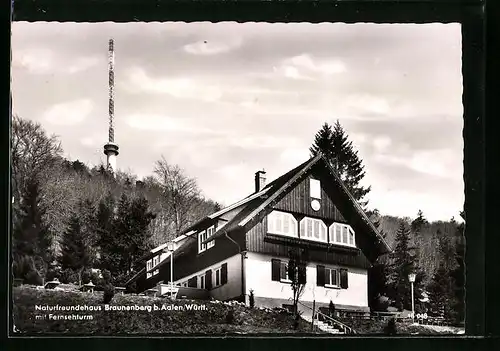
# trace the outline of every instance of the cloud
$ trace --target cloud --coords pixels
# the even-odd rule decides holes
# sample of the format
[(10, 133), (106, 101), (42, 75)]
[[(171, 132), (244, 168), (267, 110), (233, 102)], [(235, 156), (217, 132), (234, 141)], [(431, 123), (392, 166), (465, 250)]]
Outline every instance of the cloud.
[(28, 70), (31, 74), (43, 74), (47, 73), (51, 71), (53, 67), (54, 56), (51, 50), (45, 49), (33, 49), (29, 50), (18, 52), (20, 51), (13, 50), (12, 56), (13, 68), (20, 68)]
[(168, 94), (173, 97), (178, 98), (202, 100), (208, 102), (212, 102), (221, 98), (222, 94), (221, 90), (219, 87), (212, 85), (204, 84), (204, 82), (198, 81), (188, 78), (151, 78), (142, 68), (134, 67), (128, 73), (128, 82), (123, 86), (128, 90), (132, 92), (139, 92), (163, 94)]
[(87, 57), (84, 57), (77, 59), (74, 63), (70, 64), (67, 68), (68, 73), (72, 74), (84, 71), (90, 68), (95, 66), (101, 62), (100, 58), (96, 56), (91, 56)]
[(457, 157), (457, 153), (449, 149), (444, 149), (440, 150), (422, 151), (414, 154), (410, 161), (410, 167), (415, 170), (422, 173), (444, 178), (456, 178), (455, 170), (460, 166), (459, 161), (460, 163), (459, 157)]
[(373, 145), (376, 151), (378, 152), (382, 152), (386, 151), (389, 146), (390, 146), (392, 142), (390, 137), (384, 135), (382, 136), (378, 136), (373, 139)]
[(181, 132), (194, 133), (217, 133), (217, 131), (204, 127), (199, 124), (199, 120), (195, 120), (176, 118), (165, 115), (153, 114), (133, 114), (125, 117), (127, 125), (135, 129), (141, 130), (162, 132), (163, 131)]
[(314, 75), (330, 75), (342, 73), (346, 71), (346, 67), (344, 63), (337, 59), (332, 59), (326, 60), (314, 59), (309, 53), (300, 55), (285, 59), (279, 66), (273, 68), (274, 72), (280, 73), (288, 78), (297, 79), (314, 80)]
[(194, 55), (215, 55), (228, 52), (237, 48), (241, 46), (241, 40), (234, 40), (227, 42), (219, 42), (212, 40), (204, 40), (185, 45), (183, 48), (185, 52)]
[(383, 115), (388, 114), (391, 110), (387, 99), (382, 97), (368, 94), (353, 94), (348, 96), (347, 96), (345, 104), (349, 108), (357, 112), (372, 114), (376, 114)]
[(93, 147), (97, 145), (96, 140), (94, 138), (90, 137), (85, 137), (80, 139), (80, 143), (85, 146), (89, 147)]
[(306, 148), (286, 148), (285, 150), (280, 153), (279, 159), (289, 165), (298, 165), (306, 161), (310, 156), (309, 150)]
[(96, 55), (80, 57), (74, 60), (70, 58), (63, 59), (61, 56), (57, 56), (52, 50), (45, 48), (31, 48), (19, 51), (13, 50), (12, 64), (13, 68), (25, 69), (32, 74), (50, 74), (54, 73), (73, 74), (84, 71), (100, 63), (100, 57)]
[(94, 106), (92, 101), (88, 99), (80, 99), (72, 101), (56, 104), (51, 107), (44, 112), (44, 119), (48, 122), (55, 125), (64, 125), (68, 126), (82, 123), (90, 114), (92, 111)]
[(450, 149), (442, 149), (440, 150), (430, 150), (413, 152), (413, 154), (407, 157), (384, 154), (375, 155), (375, 160), (383, 163), (395, 165), (401, 165), (409, 168), (417, 172), (441, 178), (445, 178), (456, 179), (456, 170), (460, 168), (460, 160), (455, 151)]

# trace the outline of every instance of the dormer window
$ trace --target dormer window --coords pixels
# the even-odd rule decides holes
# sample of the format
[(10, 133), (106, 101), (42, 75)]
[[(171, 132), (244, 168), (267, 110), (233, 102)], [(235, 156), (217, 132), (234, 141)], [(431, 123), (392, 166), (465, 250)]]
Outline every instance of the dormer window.
[(327, 242), (327, 227), (322, 220), (308, 217), (304, 217), (300, 223), (300, 238), (310, 240), (322, 242)]
[(329, 229), (329, 239), (331, 244), (335, 244), (339, 245), (355, 247), (355, 233), (353, 229), (348, 224), (340, 223), (333, 223)]
[(312, 179), (311, 177), (310, 182), (310, 197), (316, 199), (321, 199), (321, 190), (320, 181), (316, 179)]
[[(211, 237), (214, 234), (215, 230), (215, 226), (211, 226), (211, 227), (207, 229), (207, 238)], [(215, 241), (214, 240), (207, 243), (207, 249), (209, 249), (215, 245)]]
[(268, 233), (293, 237), (298, 237), (297, 228), (297, 222), (293, 215), (289, 213), (274, 211), (269, 214), (267, 218), (268, 226)]
[(212, 248), (215, 244), (215, 241), (211, 241), (207, 243), (202, 243), (214, 234), (215, 230), (215, 226), (212, 226), (205, 230), (204, 230), (198, 234), (198, 245), (199, 253), (203, 252), (208, 249)]
[[(148, 272), (151, 268), (152, 270), (153, 264), (153, 260), (151, 259), (147, 261), (146, 265), (146, 269)], [(151, 274), (153, 273), (149, 272), (146, 274), (147, 278), (149, 278), (153, 275)]]

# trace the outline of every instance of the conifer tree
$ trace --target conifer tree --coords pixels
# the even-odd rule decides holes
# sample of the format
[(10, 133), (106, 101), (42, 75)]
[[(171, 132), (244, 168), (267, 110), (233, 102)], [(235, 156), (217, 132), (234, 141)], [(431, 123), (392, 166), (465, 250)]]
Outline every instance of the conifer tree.
[(365, 177), (364, 167), (362, 161), (345, 131), (338, 120), (337, 120), (333, 128), (326, 122), (315, 136), (313, 144), (310, 148), (310, 153), (314, 156), (321, 152), (331, 164), (334, 169), (355, 198), (362, 207), (366, 207), (368, 202), (364, 200), (365, 196), (371, 191), (371, 187), (364, 187), (360, 185), (361, 180)]
[(416, 234), (420, 233), (422, 229), (428, 222), (423, 213), (422, 210), (418, 210), (417, 216), (418, 217), (414, 219), (411, 224), (411, 231), (415, 234)]
[(442, 263), (433, 275), (431, 283), (429, 285), (428, 290), (430, 306), (430, 311), (434, 316), (445, 317), (450, 311), (450, 303), (449, 298), (450, 294), (449, 285), (449, 273), (446, 269)]
[(452, 308), (453, 314), (452, 318), (458, 322), (463, 322), (465, 317), (465, 241), (463, 237), (464, 223), (459, 223), (456, 228), (456, 234), (457, 238), (455, 249), (455, 259), (456, 263), (455, 267), (451, 272), (451, 276), (453, 284), (453, 297)]
[(88, 248), (88, 252), (90, 256), (91, 266), (97, 262), (97, 256), (98, 250), (97, 250), (99, 238), (98, 233), (97, 216), (95, 207), (90, 199), (86, 199), (80, 202), (78, 210), (81, 220), (81, 230), (83, 234), (84, 242)]
[[(20, 278), (27, 279), (28, 274), (38, 282), (44, 278), (53, 259), (52, 244), (52, 236), (47, 226), (43, 220), (45, 209), (41, 204), (41, 198), (39, 182), (33, 179), (26, 182), (26, 191), (18, 208), (18, 214), (13, 231), (14, 274), (16, 278)], [(36, 274), (39, 278), (35, 278)]]
[[(385, 255), (377, 258), (377, 259), (370, 268), (368, 274), (368, 284), (369, 304), (373, 311), (383, 311), (387, 308), (386, 304), (381, 303), (381, 298), (387, 297), (388, 293), (387, 278), (388, 271), (387, 262), (387, 255)], [(381, 224), (379, 211), (377, 209), (370, 211), (372, 216), (371, 219), (374, 225), (382, 236), (384, 238), (386, 237), (386, 233), (380, 229)]]
[(59, 261), (63, 270), (70, 270), (78, 274), (80, 285), (83, 271), (90, 266), (91, 260), (89, 249), (86, 243), (79, 215), (76, 211), (71, 217), (67, 231), (63, 235), (61, 243), (61, 251)]
[(417, 301), (420, 295), (418, 287), (423, 275), (415, 269), (414, 258), (410, 251), (409, 244), (410, 236), (410, 232), (404, 222), (401, 222), (396, 235), (394, 252), (391, 256), (391, 263), (389, 268), (388, 281), (390, 287), (392, 298), (395, 302), (396, 306), (399, 310), (407, 309), (411, 309), (411, 288), (408, 277), (410, 273), (417, 273), (417, 279), (415, 283), (415, 298)]
[[(111, 229), (103, 231), (104, 236), (101, 237), (101, 268), (109, 270), (114, 278), (121, 277), (129, 274), (138, 269), (142, 268), (145, 264), (140, 260), (151, 248), (149, 239), (151, 234), (148, 228), (155, 216), (149, 211), (148, 202), (144, 197), (135, 198), (131, 200), (126, 194), (122, 194), (117, 206), (116, 215), (112, 220)], [(101, 220), (108, 220), (104, 214), (105, 206), (101, 205)]]

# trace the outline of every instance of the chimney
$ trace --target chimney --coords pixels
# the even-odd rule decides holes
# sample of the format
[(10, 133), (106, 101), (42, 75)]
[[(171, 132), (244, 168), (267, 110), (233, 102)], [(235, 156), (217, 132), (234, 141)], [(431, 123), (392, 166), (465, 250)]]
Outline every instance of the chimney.
[(260, 191), (265, 187), (266, 183), (266, 175), (265, 177), (266, 172), (264, 170), (260, 170), (255, 173), (255, 192), (259, 192)]

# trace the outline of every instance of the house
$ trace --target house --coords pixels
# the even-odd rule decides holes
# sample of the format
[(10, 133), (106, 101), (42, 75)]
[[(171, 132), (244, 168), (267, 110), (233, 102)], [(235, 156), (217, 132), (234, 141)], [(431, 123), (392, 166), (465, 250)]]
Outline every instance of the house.
[[(289, 305), (292, 294), (286, 268), (291, 247), (307, 251), (308, 262), (305, 277), (305, 289), (300, 301), (310, 307), (314, 300), (317, 307), (327, 307), (332, 300), (337, 311), (369, 312), (368, 301), (368, 269), (378, 256), (391, 250), (388, 245), (350, 193), (326, 159), (320, 153), (266, 185), (265, 171), (255, 173), (255, 192), (238, 202), (200, 220), (175, 239), (173, 273), (175, 286), (206, 290), (209, 296), (219, 300), (236, 300), (248, 303), (250, 291), (253, 290), (255, 306), (275, 307)], [(170, 281), (171, 252), (165, 252), (166, 243), (152, 251), (144, 268), (126, 283), (135, 285), (140, 292)]]

